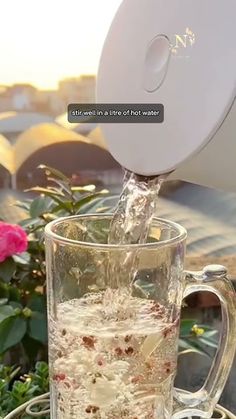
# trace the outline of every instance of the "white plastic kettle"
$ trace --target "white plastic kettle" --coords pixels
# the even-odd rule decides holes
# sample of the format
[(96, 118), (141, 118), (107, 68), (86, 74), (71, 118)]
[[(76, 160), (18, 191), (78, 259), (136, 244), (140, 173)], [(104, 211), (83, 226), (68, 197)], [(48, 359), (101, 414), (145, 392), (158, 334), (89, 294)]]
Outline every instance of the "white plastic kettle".
[(164, 123), (130, 124), (102, 124), (102, 130), (110, 152), (123, 167), (141, 175), (150, 176), (173, 172), (171, 178), (181, 179), (208, 186), (236, 191), (236, 107), (235, 103), (236, 89), (236, 0), (124, 0), (121, 5), (113, 21), (105, 42), (100, 62), (97, 83), (97, 103), (116, 103), (155, 104), (160, 103), (164, 105)]

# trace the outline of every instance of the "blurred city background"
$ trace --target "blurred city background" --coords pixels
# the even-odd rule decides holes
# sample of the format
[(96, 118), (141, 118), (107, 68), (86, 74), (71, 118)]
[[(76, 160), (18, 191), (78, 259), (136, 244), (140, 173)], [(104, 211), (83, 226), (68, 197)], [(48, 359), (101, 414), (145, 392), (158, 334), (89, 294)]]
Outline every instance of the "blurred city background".
[[(123, 172), (107, 151), (99, 127), (89, 124), (68, 124), (67, 119), (67, 106), (71, 103), (93, 103), (95, 99), (96, 77), (100, 54), (105, 37), (113, 16), (121, 0), (111, 0), (108, 5), (106, 0), (86, 2), (72, 0), (59, 2), (43, 0), (34, 4), (28, 0), (23, 0), (20, 5), (13, 0), (2, 5), (0, 35), (4, 42), (1, 49), (0, 90), (0, 188), (9, 188), (21, 190), (43, 182), (43, 176), (36, 168), (41, 162), (56, 167), (81, 184), (93, 183), (106, 186), (115, 191), (120, 187)], [(9, 30), (9, 16), (14, 30)], [(103, 9), (107, 13), (100, 13)]]
[(59, 81), (57, 89), (42, 90), (30, 84), (24, 83), (16, 83), (10, 86), (0, 85), (0, 161), (1, 165), (0, 178), (0, 187), (5, 188), (11, 187), (22, 190), (43, 181), (40, 177), (40, 173), (37, 169), (38, 165), (43, 162), (59, 169), (71, 176), (81, 184), (93, 183), (106, 186), (114, 191), (121, 182), (121, 169), (107, 151), (100, 129), (93, 124), (70, 124), (67, 120), (67, 106), (71, 103), (95, 103), (95, 93), (96, 79), (95, 75), (83, 75)]
[[(1, 5), (0, 39), (5, 41), (1, 44), (0, 92), (0, 218), (11, 218), (17, 221), (19, 212), (9, 209), (15, 199), (24, 196), (24, 190), (37, 185), (45, 186), (45, 175), (37, 168), (41, 163), (57, 168), (71, 178), (72, 183), (81, 185), (94, 184), (100, 188), (107, 188), (113, 196), (119, 194), (122, 186), (123, 172), (119, 165), (108, 152), (100, 127), (90, 123), (72, 124), (67, 122), (67, 106), (71, 103), (90, 103), (95, 102), (96, 78), (102, 46), (113, 18), (122, 0), (91, 0), (86, 2), (82, 0), (55, 0), (35, 2), (24, 0), (20, 2), (10, 0)], [(182, 182), (172, 184), (166, 183), (161, 194), (159, 214), (181, 222), (189, 230), (189, 254), (213, 257), (233, 256), (236, 251), (236, 224), (235, 217), (236, 201), (235, 194), (212, 190)]]
[[(40, 164), (52, 166), (66, 174), (74, 185), (84, 185), (93, 184), (101, 189), (107, 188), (113, 196), (119, 194), (122, 186), (123, 171), (107, 150), (105, 141), (99, 126), (90, 123), (78, 124), (70, 124), (67, 120), (67, 106), (71, 103), (91, 103), (95, 102), (96, 77), (101, 51), (107, 32), (121, 0), (92, 0), (88, 1), (78, 0), (43, 0), (39, 2), (10, 0), (1, 5), (0, 39), (3, 41), (0, 46), (1, 56), (0, 79), (0, 218), (17, 223), (25, 214), (14, 206), (15, 200), (25, 198), (24, 190), (37, 185), (46, 186), (43, 171), (37, 169)], [(233, 258), (230, 264), (234, 275), (234, 256), (236, 252), (236, 223), (235, 219), (236, 201), (235, 194), (212, 190), (182, 182), (167, 184), (162, 189), (159, 205), (159, 215), (182, 223), (188, 230), (188, 256), (210, 258), (210, 261), (219, 262), (219, 258), (228, 257)]]

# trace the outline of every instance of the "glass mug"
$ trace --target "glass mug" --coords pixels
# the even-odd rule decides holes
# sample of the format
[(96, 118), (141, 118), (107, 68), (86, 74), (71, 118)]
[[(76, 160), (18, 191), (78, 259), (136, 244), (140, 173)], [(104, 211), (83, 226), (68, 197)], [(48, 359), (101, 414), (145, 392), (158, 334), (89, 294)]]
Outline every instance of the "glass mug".
[[(172, 222), (160, 219), (153, 220), (148, 241), (145, 245), (108, 245), (107, 240), (111, 215), (89, 215), (63, 218), (48, 224), (46, 228), (46, 251), (48, 303), (50, 380), (51, 384), (51, 412), (53, 419), (155, 419), (184, 418), (191, 415), (203, 418), (210, 418), (226, 382), (235, 354), (236, 338), (235, 293), (227, 277), (225, 268), (213, 265), (200, 272), (184, 273), (185, 244), (187, 235), (184, 228)], [(196, 291), (210, 291), (219, 297), (222, 310), (222, 330), (218, 350), (208, 377), (202, 389), (191, 395), (174, 389), (178, 350), (178, 341), (181, 305), (184, 297)]]

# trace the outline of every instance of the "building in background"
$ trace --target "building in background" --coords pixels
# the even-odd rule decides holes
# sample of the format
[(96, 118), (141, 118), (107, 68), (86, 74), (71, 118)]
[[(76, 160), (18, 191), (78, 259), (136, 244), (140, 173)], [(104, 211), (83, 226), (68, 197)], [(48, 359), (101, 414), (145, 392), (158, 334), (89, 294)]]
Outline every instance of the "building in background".
[[(0, 85), (0, 135), (2, 139), (0, 143), (1, 153), (5, 152), (0, 168), (0, 189), (11, 186), (24, 189), (43, 182), (42, 174), (37, 170), (37, 166), (41, 163), (52, 165), (65, 173), (81, 184), (92, 183), (109, 188), (113, 193), (120, 189), (122, 177), (122, 172), (120, 167), (111, 156), (107, 150), (101, 133), (96, 128), (96, 124), (74, 124), (67, 125), (67, 108), (69, 103), (94, 103), (95, 96), (96, 77), (91, 75), (81, 75), (83, 76), (60, 80), (57, 90), (41, 90), (29, 84), (15, 84), (11, 86)], [(31, 153), (17, 171), (11, 172), (6, 163), (6, 155), (11, 162), (20, 154), (19, 143), (23, 133), (31, 136), (28, 143), (23, 142), (23, 150), (33, 149)], [(53, 143), (42, 148), (33, 146), (38, 142), (43, 145), (49, 137), (54, 139)], [(81, 143), (68, 142), (68, 138), (81, 134)], [(60, 136), (65, 137), (65, 141), (60, 145)], [(37, 130), (41, 130), (37, 136)]]
[(13, 109), (16, 111), (29, 111), (34, 110), (35, 94), (36, 96), (37, 89), (33, 86), (29, 84), (16, 84), (8, 88), (8, 92), (12, 100)]
[(0, 113), (3, 112), (15, 111), (20, 112), (32, 112), (43, 113), (55, 117), (67, 111), (67, 107), (69, 103), (93, 103), (95, 100), (95, 95), (96, 77), (93, 75), (83, 75), (81, 76), (62, 80), (59, 82), (57, 90), (41, 90), (29, 84), (20, 84), (20, 83), (9, 86), (0, 85)]
[(35, 110), (34, 105), (37, 89), (33, 86), (29, 84), (15, 84), (11, 86), (0, 86), (0, 112), (11, 111), (30, 111)]
[(0, 113), (14, 110), (13, 102), (12, 97), (9, 91), (8, 86), (0, 86)]
[(57, 90), (38, 90), (35, 97), (35, 101), (34, 105), (37, 110), (37, 112), (44, 113), (49, 114), (47, 115), (55, 116), (59, 115), (64, 112), (65, 112), (66, 106), (64, 102), (60, 96)]
[(65, 79), (59, 82), (59, 93), (62, 99), (67, 105), (71, 103), (95, 103), (95, 99), (96, 77), (93, 75), (83, 75), (79, 77)]

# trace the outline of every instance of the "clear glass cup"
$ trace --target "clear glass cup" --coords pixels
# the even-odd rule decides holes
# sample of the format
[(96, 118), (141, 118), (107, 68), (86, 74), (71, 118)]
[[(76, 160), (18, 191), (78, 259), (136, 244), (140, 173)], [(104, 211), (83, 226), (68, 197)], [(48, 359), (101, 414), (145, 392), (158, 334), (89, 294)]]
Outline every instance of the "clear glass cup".
[[(46, 232), (47, 273), (50, 375), (51, 389), (51, 414), (54, 419), (82, 419), (86, 418), (101, 419), (157, 419), (182, 418), (193, 415), (209, 419), (225, 385), (234, 358), (236, 342), (235, 294), (223, 266), (208, 266), (201, 272), (184, 272), (186, 233), (184, 228), (170, 221), (154, 219), (150, 231), (148, 243), (143, 245), (108, 245), (107, 241), (111, 215), (87, 215), (59, 219), (47, 225)], [(174, 390), (174, 380), (176, 373), (180, 316), (182, 301), (185, 296), (198, 291), (211, 291), (219, 297), (222, 309), (222, 331), (218, 350), (208, 377), (202, 389), (192, 395)]]

